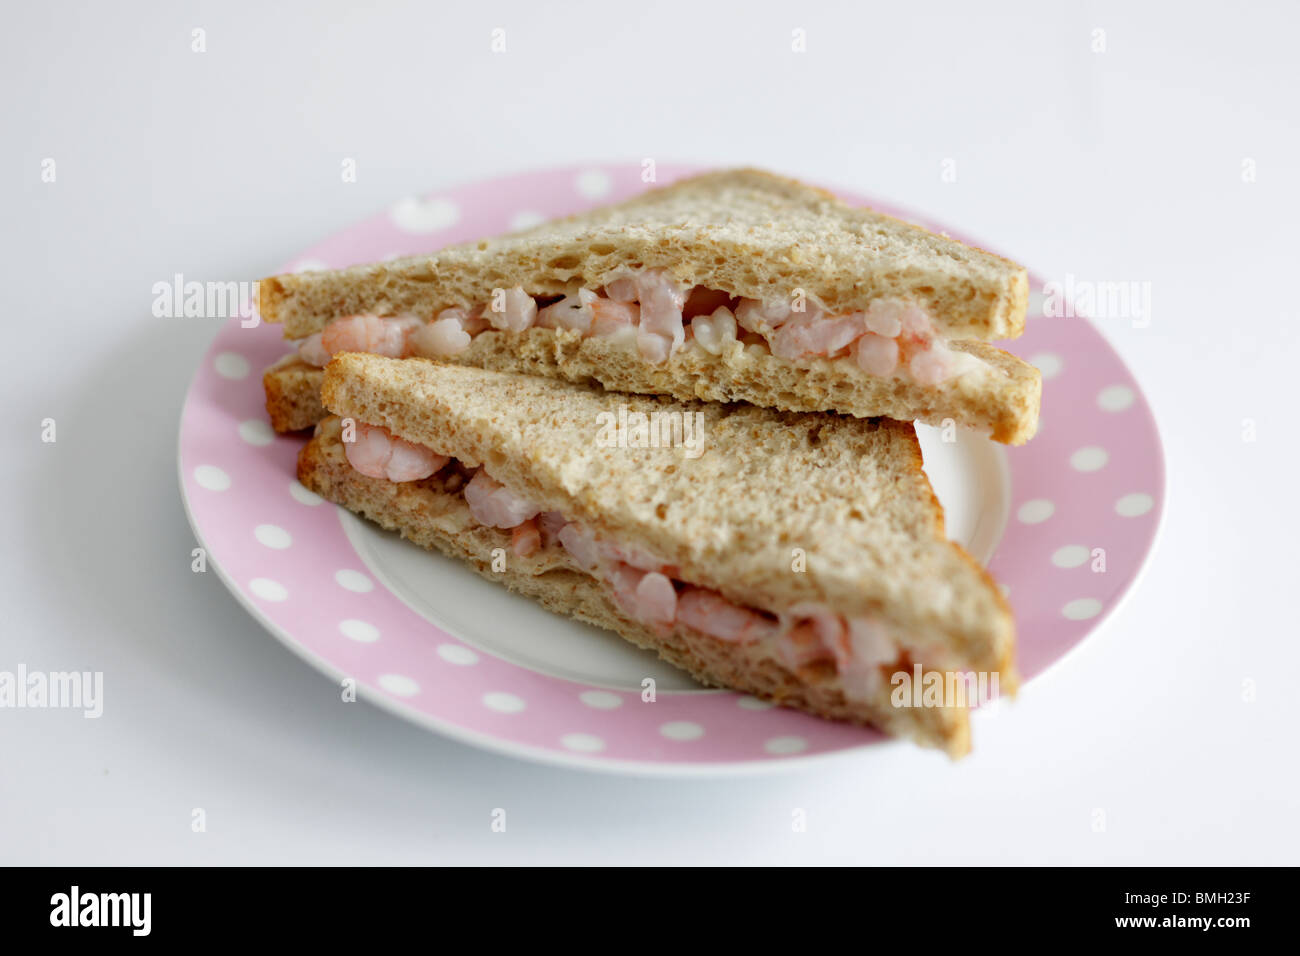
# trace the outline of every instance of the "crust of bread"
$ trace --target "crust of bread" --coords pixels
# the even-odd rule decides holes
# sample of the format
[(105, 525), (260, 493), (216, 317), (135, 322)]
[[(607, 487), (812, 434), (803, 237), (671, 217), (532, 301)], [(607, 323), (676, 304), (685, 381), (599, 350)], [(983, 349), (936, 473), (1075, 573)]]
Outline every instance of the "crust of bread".
[[(864, 418), (880, 416), (941, 426), (950, 421), (1005, 444), (1018, 445), (1028, 441), (1036, 431), (1041, 395), (1041, 376), (1037, 369), (1016, 357), (981, 342), (954, 342), (955, 349), (978, 357), (993, 370), (995, 384), (966, 375), (937, 386), (922, 386), (903, 379), (882, 379), (824, 360), (786, 361), (763, 350), (748, 350), (738, 345), (719, 357), (695, 348), (684, 350), (659, 366), (643, 361), (633, 348), (602, 338), (583, 337), (572, 331), (533, 328), (520, 333), (489, 330), (476, 335), (464, 353), (442, 361), (492, 370), (557, 378), (579, 383), (597, 383), (612, 391), (669, 395), (680, 400), (737, 401), (788, 411), (835, 411)], [(267, 410), (277, 431), (306, 428), (327, 414), (318, 397), (322, 371), (300, 362), (266, 373)]]
[(310, 365), (293, 355), (267, 368), (263, 376), (263, 383), (266, 399), (266, 408), (273, 430), (279, 433), (290, 433), (313, 427), (328, 415), (320, 399), (320, 390), (323, 379), (323, 369)]
[(865, 701), (846, 698), (832, 668), (810, 666), (793, 672), (755, 646), (729, 643), (680, 625), (667, 632), (655, 632), (624, 614), (606, 584), (572, 567), (561, 548), (546, 548), (527, 559), (510, 555), (505, 571), (492, 570), (492, 552), (499, 548), (510, 549), (510, 533), (474, 523), (460, 493), (444, 490), (440, 477), (400, 484), (365, 477), (350, 467), (343, 452), (338, 419), (327, 419), (299, 454), (298, 479), (310, 490), (428, 549), (465, 562), (479, 574), (531, 598), (550, 610), (610, 631), (636, 645), (657, 652), (660, 657), (706, 685), (731, 688), (822, 717), (870, 726), (961, 756), (970, 749), (969, 716), (963, 707), (896, 707), (891, 704), (888, 681), (874, 698)]
[(788, 299), (800, 288), (837, 314), (861, 310), (880, 297), (902, 297), (923, 304), (945, 338), (986, 340), (1017, 337), (1023, 330), (1029, 283), (1024, 268), (1008, 260), (870, 210), (848, 206), (822, 190), (751, 168), (703, 174), (623, 202), (507, 236), (449, 247), (436, 253), (338, 269), (274, 276), (259, 283), (259, 310), (264, 321), (284, 323), (287, 338), (302, 338), (320, 330), (331, 319), (348, 314), (415, 315), (429, 321), (440, 309), (488, 302), (494, 289), (521, 286), (532, 295), (552, 295), (601, 286), (630, 269), (663, 268), (686, 287), (699, 285), (758, 300)]
[[(514, 493), (618, 540), (639, 545), (681, 570), (683, 578), (720, 592), (737, 603), (778, 613), (810, 601), (848, 616), (869, 615), (889, 625), (898, 641), (922, 661), (949, 660), (965, 669), (1000, 672), (1002, 687), (1013, 688), (1014, 624), (1008, 607), (989, 576), (943, 534), (942, 511), (924, 472), (913, 426), (895, 421), (858, 419), (827, 413), (791, 414), (742, 404), (726, 405), (611, 393), (558, 380), (345, 352), (327, 366), (321, 399), (332, 413), (387, 428), (396, 435), (487, 470)], [(609, 441), (611, 420), (635, 414), (691, 416), (701, 440), (693, 449), (670, 443), (648, 448)]]

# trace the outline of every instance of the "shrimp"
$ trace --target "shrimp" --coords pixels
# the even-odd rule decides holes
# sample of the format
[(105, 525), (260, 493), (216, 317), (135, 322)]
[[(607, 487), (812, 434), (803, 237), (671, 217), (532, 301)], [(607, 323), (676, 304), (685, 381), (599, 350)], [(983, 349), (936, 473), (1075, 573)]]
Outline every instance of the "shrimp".
[(318, 367), (323, 367), (329, 363), (330, 355), (321, 344), (322, 334), (318, 332), (305, 339), (299, 346), (298, 355), (305, 363)]
[(640, 323), (637, 333), (638, 350), (644, 359), (659, 364), (684, 345), (685, 335), (682, 311), (686, 298), (686, 290), (675, 284), (663, 269), (644, 271), (636, 276), (636, 285), (640, 307)]
[(429, 477), (446, 465), (450, 459), (425, 446), (412, 443), (392, 435), (386, 428), (357, 422), (355, 441), (344, 443), (345, 455), (353, 468), (368, 477), (396, 482), (414, 481)]
[(691, 328), (694, 339), (703, 349), (713, 355), (722, 355), (736, 339), (737, 331), (737, 321), (731, 310), (724, 306), (717, 309), (709, 316), (696, 316), (691, 323)]
[(633, 617), (653, 626), (666, 626), (674, 621), (677, 611), (677, 594), (672, 582), (667, 576), (657, 572), (645, 572), (626, 564), (617, 564), (610, 575), (610, 583), (620, 604)]
[(513, 528), (535, 517), (542, 509), (512, 493), (488, 474), (485, 469), (480, 469), (464, 489), (464, 495), (472, 517), (481, 524), (502, 529)]
[(892, 375), (899, 363), (899, 346), (895, 339), (868, 332), (855, 341), (852, 348), (853, 358), (861, 369), (871, 375), (886, 377)]
[(660, 571), (666, 566), (666, 562), (646, 549), (638, 545), (628, 543), (616, 545), (597, 539), (597, 546), (601, 548), (603, 554), (607, 557), (627, 564), (642, 571)]
[(861, 313), (854, 313), (836, 318), (826, 318), (815, 309), (781, 325), (772, 337), (770, 347), (775, 356), (785, 359), (794, 359), (810, 355), (827, 356), (847, 346), (866, 332), (865, 316)]
[(628, 275), (614, 280), (606, 284), (604, 288), (605, 294), (610, 300), (621, 303), (636, 303), (638, 294), (635, 276)]
[(464, 328), (464, 318), (458, 315), (448, 316), (445, 314), (454, 310), (444, 310), (443, 316), (413, 332), (410, 338), (410, 344), (418, 355), (436, 358), (453, 356), (467, 349), (471, 343), (473, 336)]
[(939, 342), (932, 342), (930, 348), (915, 351), (908, 360), (908, 371), (917, 383), (928, 386), (939, 385), (951, 377), (955, 368), (950, 350)]
[(502, 330), (518, 332), (529, 328), (539, 316), (536, 301), (520, 287), (516, 286), (504, 292), (501, 311), (489, 310), (486, 316), (493, 327)]
[(734, 311), (738, 324), (747, 331), (758, 333), (777, 328), (789, 320), (793, 313), (790, 305), (782, 301), (766, 303), (751, 299), (742, 299)]
[(530, 519), (512, 528), (512, 550), (518, 557), (529, 557), (542, 547), (541, 533), (539, 529), (537, 519)]
[(592, 306), (598, 298), (595, 293), (587, 289), (582, 289), (575, 295), (570, 295), (557, 302), (543, 308), (537, 313), (536, 326), (544, 328), (573, 330), (585, 335), (590, 331), (593, 318)]
[(551, 511), (542, 513), (536, 518), (543, 545), (548, 546), (558, 540), (559, 534), (568, 523), (564, 516), (559, 512)]
[(902, 332), (902, 317), (904, 306), (901, 300), (890, 298), (875, 300), (870, 304), (865, 313), (867, 330), (875, 334), (887, 338), (895, 338)]
[(934, 334), (932, 326), (928, 316), (924, 309), (912, 303), (903, 303), (898, 315), (902, 335), (910, 341), (917, 343), (928, 342), (933, 338)]
[(850, 618), (841, 639), (840, 648), (836, 656), (843, 693), (850, 699), (862, 700), (875, 696), (883, 688), (884, 678), (880, 668), (897, 660), (900, 652), (883, 627), (869, 618)]
[(594, 571), (602, 565), (603, 559), (599, 545), (592, 531), (577, 523), (567, 523), (557, 534), (558, 541), (584, 571)]
[(845, 622), (841, 617), (819, 603), (805, 602), (792, 606), (785, 616), (811, 625), (825, 649), (832, 654), (836, 654), (847, 633)]
[(727, 642), (750, 643), (771, 635), (775, 630), (776, 625), (758, 613), (739, 606), (722, 597), (718, 592), (703, 588), (691, 586), (685, 589), (678, 599), (677, 617), (680, 622), (694, 629)]
[(779, 657), (789, 670), (796, 670), (805, 665), (825, 660), (833, 660), (833, 654), (824, 646), (816, 629), (811, 623), (804, 622), (779, 635), (777, 641), (777, 649)]
[(406, 351), (408, 337), (421, 323), (413, 317), (385, 318), (369, 314), (348, 316), (331, 321), (323, 331), (320, 339), (322, 348), (332, 356), (342, 351), (363, 352), (393, 357), (402, 357)]
[(640, 306), (634, 302), (630, 303), (604, 298), (598, 298), (590, 304), (593, 317), (589, 333), (594, 336), (612, 336), (629, 329), (633, 329), (640, 323)]

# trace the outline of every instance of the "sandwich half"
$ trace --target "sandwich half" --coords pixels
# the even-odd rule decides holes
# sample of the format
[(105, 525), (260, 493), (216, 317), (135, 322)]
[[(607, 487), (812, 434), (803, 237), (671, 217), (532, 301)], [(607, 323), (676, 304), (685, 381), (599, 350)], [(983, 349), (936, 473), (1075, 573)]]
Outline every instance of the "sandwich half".
[(323, 400), (329, 412), (301, 453), (297, 473), (305, 487), (427, 548), (445, 553), (555, 611), (610, 630), (712, 685), (731, 688), (828, 718), (869, 725), (960, 755), (969, 748), (967, 701), (936, 697), (923, 706), (899, 697), (897, 674), (957, 684), (975, 674), (995, 675), (999, 690), (1015, 690), (1013, 618), (995, 583), (962, 549), (944, 537), (943, 513), (924, 474), (913, 425), (887, 420), (858, 420), (828, 413), (797, 415), (742, 404), (724, 405), (615, 394), (567, 382), (432, 362), (344, 352), (324, 371)]
[(260, 282), (261, 318), (282, 325), (299, 350), (268, 371), (264, 380), (272, 423), (280, 432), (308, 427), (325, 414), (318, 398), (321, 368), (340, 350), (423, 357), (489, 369), (598, 383), (612, 390), (723, 402), (739, 401), (790, 411), (833, 411), (858, 416), (966, 426), (1004, 443), (1023, 444), (1035, 431), (1041, 387), (1037, 369), (986, 342), (1021, 334), (1028, 288), (1025, 269), (1010, 261), (866, 209), (847, 206), (822, 191), (754, 169), (704, 174), (618, 204), (507, 236), (445, 248), (437, 253), (342, 269), (277, 276)]

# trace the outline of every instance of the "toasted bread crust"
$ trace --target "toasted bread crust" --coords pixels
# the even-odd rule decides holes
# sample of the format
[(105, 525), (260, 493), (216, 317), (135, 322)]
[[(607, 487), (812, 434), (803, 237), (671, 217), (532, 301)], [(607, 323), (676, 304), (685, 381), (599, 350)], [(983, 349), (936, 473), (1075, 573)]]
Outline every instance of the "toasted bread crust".
[(328, 415), (320, 399), (320, 390), (324, 371), (295, 358), (277, 363), (266, 370), (263, 377), (267, 411), (273, 430), (279, 433), (290, 433), (310, 428)]
[(677, 624), (670, 632), (654, 632), (624, 614), (606, 584), (572, 568), (562, 550), (552, 546), (527, 559), (510, 556), (505, 572), (492, 571), (493, 549), (510, 549), (510, 532), (477, 525), (470, 517), (462, 495), (444, 491), (437, 476), (424, 481), (399, 484), (365, 477), (348, 465), (339, 436), (338, 419), (327, 419), (299, 455), (298, 478), (307, 488), (428, 549), (464, 561), (480, 575), (534, 599), (549, 610), (609, 630), (635, 645), (656, 651), (661, 658), (708, 685), (731, 688), (822, 717), (872, 726), (960, 756), (969, 751), (969, 717), (962, 707), (893, 707), (888, 683), (874, 698), (864, 701), (846, 699), (832, 669), (805, 666), (797, 674), (753, 646), (729, 643)]
[(945, 338), (985, 340), (1016, 337), (1022, 332), (1029, 288), (1026, 270), (1013, 262), (882, 214), (842, 204), (823, 191), (757, 170), (743, 169), (701, 175), (589, 213), (547, 223), (514, 235), (448, 247), (436, 253), (347, 268), (276, 276), (261, 281), (258, 306), (264, 321), (284, 323), (286, 338), (301, 338), (318, 331), (331, 319), (347, 314), (414, 315), (429, 321), (440, 309), (488, 302), (494, 289), (520, 285), (533, 295), (550, 295), (601, 286), (629, 269), (663, 268), (686, 286), (700, 285), (759, 300), (784, 299), (800, 288), (838, 314), (861, 310), (880, 297), (902, 297), (923, 305)]

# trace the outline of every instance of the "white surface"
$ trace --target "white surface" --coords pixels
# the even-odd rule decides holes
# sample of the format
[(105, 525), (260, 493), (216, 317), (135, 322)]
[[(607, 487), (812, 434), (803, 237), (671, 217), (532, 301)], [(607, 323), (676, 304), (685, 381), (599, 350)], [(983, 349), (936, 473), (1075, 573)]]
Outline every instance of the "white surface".
[[(191, 6), (156, 3), (126, 12), (107, 5), (21, 4), (0, 36), (3, 222), (0, 251), (10, 296), (8, 360), (0, 380), (9, 433), (2, 491), (12, 510), (0, 550), (0, 669), (103, 670), (106, 700), (98, 721), (67, 711), (0, 711), (0, 862), (103, 864), (161, 862), (1021, 862), (1220, 863), (1297, 861), (1295, 530), (1297, 311), (1293, 218), (1300, 204), (1295, 7), (1029, 3), (968, 6), (659, 3), (627, 6), (612, 25), (606, 4), (557, 15), (536, 4), (495, 4), (476, 12), (385, 4), (382, 14), (334, 4)], [(530, 766), (449, 743), (364, 705), (339, 704), (335, 688), (260, 630), (211, 574), (195, 575), (173, 467), (177, 411), (212, 321), (151, 317), (152, 284), (173, 276), (219, 280), (257, 277), (311, 242), (410, 193), (497, 173), (591, 158), (760, 164), (890, 198), (959, 225), (1048, 276), (1150, 282), (1151, 324), (1101, 323), (1150, 394), (1167, 444), (1171, 491), (1163, 537), (1139, 591), (1081, 650), (996, 713), (975, 717), (975, 754), (959, 764), (899, 745), (857, 763), (739, 783), (628, 780)], [(39, 442), (44, 417), (58, 420), (58, 443)], [(506, 28), (507, 53), (489, 53), (492, 28)], [(790, 52), (792, 29), (807, 30), (807, 53)], [(358, 182), (341, 183), (340, 163), (356, 158)], [(190, 52), (193, 28), (206, 29), (207, 53)], [(1106, 30), (1107, 52), (1091, 53), (1094, 27)], [(193, 808), (206, 810), (207, 832), (191, 832)], [(507, 810), (507, 832), (491, 831), (493, 809)], [(39, 178), (45, 157), (57, 161), (56, 183)], [(1242, 183), (1243, 159), (1255, 160), (1258, 181)], [(957, 182), (942, 181), (943, 160), (956, 160)], [(807, 832), (792, 832), (794, 810), (807, 812)]]

